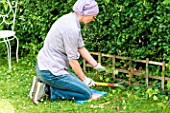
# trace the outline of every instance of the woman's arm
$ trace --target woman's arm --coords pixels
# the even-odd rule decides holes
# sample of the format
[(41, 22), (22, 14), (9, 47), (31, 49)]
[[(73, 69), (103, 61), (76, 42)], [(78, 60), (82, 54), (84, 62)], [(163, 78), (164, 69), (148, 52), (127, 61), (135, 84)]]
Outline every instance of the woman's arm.
[(97, 62), (91, 55), (88, 50), (84, 47), (80, 48), (78, 50), (80, 54), (83, 58), (84, 59), (93, 67), (97, 66), (98, 63)]
[(82, 70), (82, 69), (78, 61), (79, 60), (70, 60), (69, 63), (73, 70), (79, 78), (83, 81), (85, 81), (86, 77), (86, 76)]

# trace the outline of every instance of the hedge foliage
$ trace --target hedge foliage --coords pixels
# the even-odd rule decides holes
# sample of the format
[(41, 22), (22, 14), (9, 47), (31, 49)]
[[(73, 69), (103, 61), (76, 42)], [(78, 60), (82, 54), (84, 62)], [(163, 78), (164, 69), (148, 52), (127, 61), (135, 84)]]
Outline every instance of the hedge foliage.
[[(93, 51), (100, 51), (106, 53), (114, 54), (124, 56), (140, 59), (149, 58), (156, 61), (167, 60), (170, 53), (170, 34), (169, 36), (170, 30), (170, 7), (161, 3), (164, 1), (160, 1), (150, 0), (149, 1), (143, 0), (130, 0), (128, 1), (116, 0), (113, 2), (105, 3), (99, 2), (101, 12), (98, 17), (98, 21), (96, 21), (94, 27), (93, 25), (86, 27), (84, 34), (87, 38), (88, 46)], [(96, 38), (91, 38), (91, 37), (97, 37), (97, 41)], [(90, 31), (90, 36), (88, 34)]]
[[(82, 32), (87, 48), (91, 51), (100, 51), (107, 54), (113, 54), (140, 59), (149, 58), (152, 60), (157, 61), (168, 60), (168, 56), (170, 56), (170, 8), (168, 4), (163, 4), (163, 0), (113, 0), (97, 0), (98, 4), (99, 4), (100, 12), (97, 17), (95, 22), (91, 23), (87, 26), (82, 25)], [(42, 47), (45, 37), (53, 22), (64, 14), (68, 13), (72, 11), (72, 7), (76, 0), (43, 0), (39, 1), (33, 0), (19, 0), (19, 6), (16, 24), (15, 28), (20, 41), (20, 55), (24, 57), (27, 53), (32, 56), (36, 56), (38, 51)]]

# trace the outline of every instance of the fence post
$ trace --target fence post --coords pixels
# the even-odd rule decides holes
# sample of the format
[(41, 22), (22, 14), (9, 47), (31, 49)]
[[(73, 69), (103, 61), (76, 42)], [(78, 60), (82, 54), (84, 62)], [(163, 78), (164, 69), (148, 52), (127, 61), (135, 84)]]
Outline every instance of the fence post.
[(116, 59), (115, 55), (113, 55), (112, 60), (113, 73), (112, 74), (114, 80), (115, 78), (115, 70), (114, 72), (115, 68), (115, 57)]
[(149, 67), (148, 69), (149, 63), (149, 58), (146, 58), (146, 69), (145, 82), (148, 89), (148, 85), (149, 79), (148, 81), (149, 73)]
[(101, 63), (101, 54), (102, 53), (98, 52), (98, 63), (102, 64)]
[(129, 72), (129, 86), (133, 85), (132, 84), (131, 82), (132, 76), (133, 76), (131, 72)]
[(162, 73), (163, 71), (162, 76), (162, 80), (161, 83), (162, 81), (161, 87), (162, 85), (162, 90), (164, 90), (165, 79), (164, 70), (165, 72), (165, 67), (166, 65), (164, 61), (162, 63)]

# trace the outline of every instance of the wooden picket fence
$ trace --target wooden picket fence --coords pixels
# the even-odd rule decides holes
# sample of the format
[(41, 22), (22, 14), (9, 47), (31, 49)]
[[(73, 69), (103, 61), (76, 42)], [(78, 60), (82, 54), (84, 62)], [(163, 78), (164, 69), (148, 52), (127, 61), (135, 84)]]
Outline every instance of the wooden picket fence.
[[(90, 52), (90, 53), (92, 56), (97, 55), (98, 57), (98, 62), (102, 64), (101, 59), (103, 57), (111, 58), (112, 59), (112, 63), (113, 73), (112, 71), (113, 79), (116, 80), (116, 79), (123, 80), (117, 77), (117, 79), (114, 72), (116, 69), (117, 71), (122, 73), (129, 74), (129, 79), (125, 81), (124, 79), (124, 81), (129, 83), (129, 85), (132, 85), (131, 78), (132, 72), (134, 77), (135, 74), (136, 77), (141, 75), (142, 73), (143, 72), (136, 70), (138, 71), (133, 71), (133, 72), (127, 69), (126, 71), (126, 69), (116, 68), (115, 64), (116, 62), (116, 60), (128, 60), (133, 61), (139, 63), (143, 63), (145, 66), (144, 75), (145, 79), (145, 83), (148, 88), (149, 84), (149, 79), (153, 79), (162, 81), (161, 82), (161, 86), (162, 90), (164, 90), (165, 84), (166, 81), (170, 80), (170, 78), (169, 77), (165, 77), (165, 75), (157, 76), (149, 75), (149, 68), (146, 68), (150, 65), (154, 65), (163, 67), (162, 68), (162, 71), (165, 71), (166, 67), (168, 64), (163, 61), (164, 62), (161, 62), (149, 61), (149, 58), (146, 58), (146, 60), (136, 60), (129, 58), (127, 58), (119, 56), (105, 54), (98, 52)], [(83, 69), (85, 72), (87, 67), (91, 67), (84, 59), (83, 62)]]

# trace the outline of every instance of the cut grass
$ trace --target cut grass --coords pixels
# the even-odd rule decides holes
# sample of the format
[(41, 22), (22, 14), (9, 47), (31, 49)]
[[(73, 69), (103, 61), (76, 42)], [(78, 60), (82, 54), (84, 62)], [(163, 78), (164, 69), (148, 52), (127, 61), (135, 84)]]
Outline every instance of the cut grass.
[[(168, 103), (163, 100), (157, 101), (150, 100), (143, 98), (137, 96), (131, 92), (130, 96), (124, 95), (126, 96), (122, 96), (122, 102), (120, 99), (111, 104), (107, 105), (105, 109), (97, 108), (90, 108), (91, 105), (98, 105), (105, 102), (112, 100), (117, 96), (117, 94), (113, 94), (110, 92), (108, 92), (106, 97), (103, 97), (96, 101), (86, 102), (88, 103), (82, 104), (77, 104), (73, 101), (62, 100), (54, 101), (45, 100), (37, 105), (33, 104), (31, 100), (28, 95), (31, 87), (33, 76), (35, 76), (36, 75), (35, 70), (35, 60), (31, 60), (26, 58), (21, 60), (20, 59), (19, 63), (15, 63), (13, 60), (13, 69), (12, 71), (8, 71), (7, 61), (1, 59), (0, 62), (0, 113), (116, 113), (118, 112), (114, 109), (108, 108), (111, 106), (115, 106), (119, 104), (120, 104), (121, 108), (120, 109), (120, 113), (169, 113), (170, 109), (169, 104), (164, 103)], [(164, 106), (167, 105), (166, 107)]]

